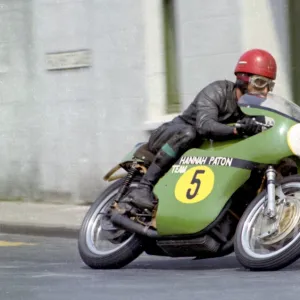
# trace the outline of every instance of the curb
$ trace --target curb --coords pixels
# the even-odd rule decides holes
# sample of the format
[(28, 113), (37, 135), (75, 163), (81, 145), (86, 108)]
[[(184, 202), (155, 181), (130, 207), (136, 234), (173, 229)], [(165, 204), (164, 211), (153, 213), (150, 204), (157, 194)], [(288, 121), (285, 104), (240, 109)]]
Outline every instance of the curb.
[(64, 238), (77, 239), (78, 237), (79, 232), (79, 228), (75, 228), (59, 226), (50, 226), (36, 225), (20, 224), (16, 224), (0, 223), (0, 233), (13, 234), (27, 235), (40, 236), (53, 237)]

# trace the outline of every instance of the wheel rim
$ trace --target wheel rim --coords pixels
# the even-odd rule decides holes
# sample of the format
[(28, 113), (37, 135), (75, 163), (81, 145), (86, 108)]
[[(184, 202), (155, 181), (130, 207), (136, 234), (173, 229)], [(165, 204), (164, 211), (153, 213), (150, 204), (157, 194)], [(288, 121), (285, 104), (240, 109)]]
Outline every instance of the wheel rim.
[[(102, 214), (107, 207), (112, 204), (117, 193), (119, 189), (116, 189), (108, 195), (99, 205), (95, 210), (88, 223), (86, 233), (86, 242), (87, 246), (91, 252), (97, 255), (108, 255), (114, 253), (127, 244), (134, 238), (135, 234), (131, 234), (126, 240), (119, 244), (114, 244), (105, 239), (102, 241), (104, 246), (113, 245), (117, 246), (113, 249), (109, 250), (105, 250), (99, 249), (97, 245), (99, 241), (98, 239), (103, 231), (100, 223), (103, 216)], [(136, 183), (133, 183), (132, 186), (136, 186)], [(95, 243), (94, 238), (97, 238), (96, 242)]]
[[(290, 205), (287, 207), (282, 199), (281, 203), (276, 207), (280, 214), (277, 221), (278, 227), (278, 232), (266, 238), (257, 239), (260, 232), (264, 232), (268, 228), (274, 228), (275, 223), (269, 226), (265, 226), (266, 218), (262, 219), (262, 214), (265, 197), (262, 198), (255, 206), (245, 220), (241, 235), (241, 241), (244, 251), (250, 256), (257, 259), (264, 259), (271, 258), (278, 255), (294, 244), (298, 239), (300, 235), (299, 225), (300, 221), (300, 183), (294, 182), (282, 185), (282, 189), (285, 194), (285, 198)], [(296, 189), (296, 191), (289, 192), (290, 189)]]

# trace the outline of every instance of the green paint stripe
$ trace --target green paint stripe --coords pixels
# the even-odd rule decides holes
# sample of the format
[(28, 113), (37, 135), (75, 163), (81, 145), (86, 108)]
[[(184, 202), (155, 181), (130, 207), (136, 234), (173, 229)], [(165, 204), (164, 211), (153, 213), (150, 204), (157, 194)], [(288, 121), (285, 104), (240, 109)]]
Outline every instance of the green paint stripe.
[(165, 153), (171, 157), (176, 158), (176, 152), (167, 144), (165, 144), (162, 148), (162, 149)]

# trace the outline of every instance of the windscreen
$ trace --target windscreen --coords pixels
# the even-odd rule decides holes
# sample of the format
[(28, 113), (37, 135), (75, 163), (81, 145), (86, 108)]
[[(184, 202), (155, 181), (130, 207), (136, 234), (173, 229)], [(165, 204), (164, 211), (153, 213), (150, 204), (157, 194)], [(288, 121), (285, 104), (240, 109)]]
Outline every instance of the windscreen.
[(252, 107), (260, 107), (264, 108), (264, 107), (272, 111), (274, 111), (292, 118), (293, 119), (298, 122), (300, 122), (300, 107), (294, 103), (278, 95), (269, 93), (267, 97), (268, 98), (261, 98), (257, 96), (253, 95), (246, 94), (241, 97), (238, 102), (238, 104), (244, 106), (246, 105)]

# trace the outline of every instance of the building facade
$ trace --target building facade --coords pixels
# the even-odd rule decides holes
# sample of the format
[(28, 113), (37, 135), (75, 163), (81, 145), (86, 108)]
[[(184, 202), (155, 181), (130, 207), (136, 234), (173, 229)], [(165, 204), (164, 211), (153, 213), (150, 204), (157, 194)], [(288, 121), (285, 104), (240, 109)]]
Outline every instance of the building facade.
[(291, 75), (297, 72), (291, 66), (291, 41), (289, 15), (292, 1), (276, 0), (217, 0), (211, 1), (197, 0), (12, 0), (0, 0), (0, 69), (1, 145), (0, 197), (7, 199), (21, 198), (26, 201), (61, 201), (65, 203), (92, 202), (107, 184), (102, 179), (103, 175), (123, 157), (136, 143), (146, 140), (151, 130), (163, 122), (168, 120), (188, 106), (200, 89), (213, 80), (222, 79), (234, 80), (233, 70), (240, 54), (251, 47), (263, 48), (271, 52), (278, 61), (278, 77), (274, 92), (291, 99), (293, 94)]

